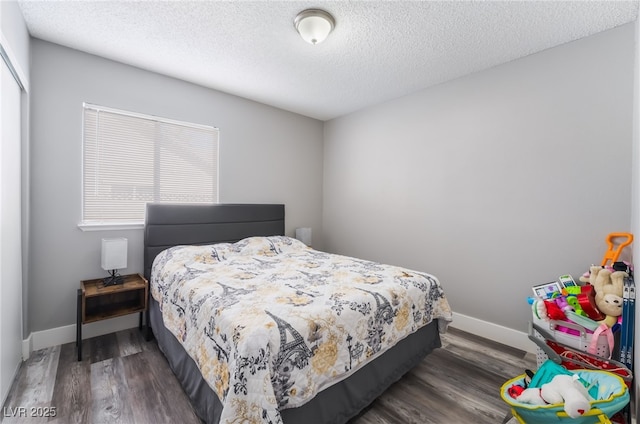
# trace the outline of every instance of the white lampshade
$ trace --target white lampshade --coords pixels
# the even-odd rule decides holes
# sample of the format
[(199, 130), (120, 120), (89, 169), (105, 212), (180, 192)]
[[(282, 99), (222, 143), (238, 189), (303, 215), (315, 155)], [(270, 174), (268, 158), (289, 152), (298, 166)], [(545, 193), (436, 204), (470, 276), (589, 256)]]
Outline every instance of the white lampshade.
[(297, 228), (296, 231), (295, 235), (296, 239), (297, 239), (302, 242), (308, 246), (311, 246), (312, 240), (312, 229), (308, 227), (305, 227), (301, 228)]
[(109, 239), (102, 239), (101, 267), (105, 270), (109, 271), (112, 270), (122, 269), (127, 267), (127, 252), (128, 240), (125, 238), (111, 238)]
[(294, 21), (294, 25), (297, 30), (303, 39), (309, 43), (314, 45), (323, 42), (335, 26), (335, 22), (333, 18), (328, 12), (317, 9), (308, 9), (298, 14)]

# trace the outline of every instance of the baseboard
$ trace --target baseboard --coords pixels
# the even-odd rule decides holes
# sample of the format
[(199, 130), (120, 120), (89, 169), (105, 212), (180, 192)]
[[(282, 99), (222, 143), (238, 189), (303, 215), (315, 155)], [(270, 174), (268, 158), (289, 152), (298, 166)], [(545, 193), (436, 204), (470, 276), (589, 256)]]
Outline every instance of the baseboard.
[[(26, 340), (23, 340), (23, 358), (28, 358), (31, 352), (46, 348), (76, 341), (76, 324), (45, 330), (32, 332)], [(110, 319), (84, 325), (82, 329), (82, 338), (86, 339), (127, 329), (137, 327), (139, 323), (139, 318), (137, 314), (133, 314), (127, 316)]]
[(524, 332), (519, 331), (493, 323), (454, 312), (451, 327), (489, 339), (531, 353), (536, 353), (536, 345), (528, 339), (528, 334)]
[(30, 354), (33, 350), (32, 345), (32, 334), (29, 334), (28, 338), (23, 340), (22, 347), (22, 357), (23, 361), (25, 361), (30, 358)]

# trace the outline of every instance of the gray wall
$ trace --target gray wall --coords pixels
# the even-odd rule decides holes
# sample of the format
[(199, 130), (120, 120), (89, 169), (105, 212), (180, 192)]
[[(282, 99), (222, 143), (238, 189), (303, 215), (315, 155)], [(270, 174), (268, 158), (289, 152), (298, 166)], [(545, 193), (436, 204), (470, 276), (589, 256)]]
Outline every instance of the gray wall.
[[(632, 178), (632, 231), (636, 238), (633, 248), (633, 258), (640, 258), (640, 240), (636, 239), (640, 236), (640, 114), (640, 23), (637, 19), (634, 25), (634, 35), (635, 42), (634, 57), (634, 75), (633, 118)], [(631, 402), (635, 405), (635, 417), (639, 417), (640, 407), (640, 379), (636, 378), (634, 381), (634, 398), (636, 400)], [(640, 349), (636, 348), (634, 351), (634, 363), (638, 364), (640, 360)], [(634, 340), (640, 340), (640, 325), (635, 326)], [(636, 302), (636, 307), (635, 316), (640, 318), (640, 302)], [(640, 10), (640, 3), (638, 7)]]
[(309, 226), (313, 228), (314, 245), (321, 246), (322, 156), (323, 126), (321, 122), (260, 104), (42, 41), (32, 40), (31, 177), (32, 195), (30, 291), (30, 332), (75, 324), (75, 292), (80, 280), (101, 277), (104, 272), (100, 267), (100, 238), (126, 236), (129, 240), (128, 268), (122, 272), (142, 272), (142, 230), (83, 232), (76, 227), (81, 217), (81, 131), (83, 102), (220, 127), (220, 202), (265, 202), (286, 204), (286, 233), (293, 236), (296, 227)]
[(0, 4), (0, 26), (2, 35), (7, 43), (5, 50), (9, 49), (11, 54), (16, 55), (12, 59), (14, 67), (19, 68), (24, 74), (19, 76), (24, 79), (23, 84), (28, 84), (28, 78), (30, 65), (29, 60), (30, 53), (29, 44), (29, 34), (23, 18), (22, 12), (17, 1), (2, 1)]
[(537, 54), (325, 123), (323, 220), (325, 248), (330, 251), (401, 265), (433, 273), (440, 278), (455, 312), (525, 332), (530, 313), (526, 303), (532, 285), (555, 280), (560, 274), (571, 273), (577, 278), (592, 263), (600, 263), (606, 247), (604, 240), (609, 232), (631, 230), (631, 174), (634, 25), (630, 24)]

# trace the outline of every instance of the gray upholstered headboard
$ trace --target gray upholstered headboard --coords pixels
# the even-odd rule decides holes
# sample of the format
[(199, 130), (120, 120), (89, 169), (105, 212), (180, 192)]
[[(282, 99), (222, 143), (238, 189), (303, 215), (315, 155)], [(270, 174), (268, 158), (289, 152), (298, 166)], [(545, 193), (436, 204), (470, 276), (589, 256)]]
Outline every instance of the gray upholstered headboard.
[(149, 279), (153, 262), (158, 253), (171, 246), (182, 245), (209, 244), (227, 242), (235, 242), (247, 237), (254, 236), (284, 235), (284, 204), (183, 204), (149, 203), (146, 209), (144, 240), (144, 272), (145, 278)]

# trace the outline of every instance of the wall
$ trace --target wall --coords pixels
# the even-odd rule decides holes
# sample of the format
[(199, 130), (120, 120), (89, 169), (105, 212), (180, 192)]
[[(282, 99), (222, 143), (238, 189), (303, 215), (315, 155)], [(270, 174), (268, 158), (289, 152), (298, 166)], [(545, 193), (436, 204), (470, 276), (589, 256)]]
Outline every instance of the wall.
[(30, 54), (29, 43), (29, 34), (17, 1), (2, 1), (0, 4), (0, 19), (1, 37), (3, 48), (9, 52), (12, 58), (13, 66), (19, 71), (22, 82), (27, 85), (30, 66), (29, 59)]
[[(400, 265), (436, 274), (444, 286), (459, 325), (498, 339), (506, 334), (523, 335), (531, 314), (526, 302), (533, 285), (554, 280), (567, 272), (577, 277), (602, 258), (607, 233), (631, 230), (631, 160), (634, 26), (630, 24), (481, 72), (325, 123), (323, 224), (325, 247), (330, 251)], [(520, 336), (521, 347), (532, 349), (533, 345)]]
[[(230, 203), (285, 203), (286, 233), (293, 236), (297, 226), (313, 227), (314, 244), (321, 245), (322, 148), (323, 126), (321, 122), (250, 101), (38, 40), (33, 40), (32, 47), (32, 195), (32, 242), (30, 286), (30, 327), (34, 334), (33, 348), (73, 340), (75, 324), (75, 294), (80, 280), (101, 277), (104, 273), (100, 267), (100, 239), (104, 237), (127, 237), (129, 241), (128, 268), (121, 273), (142, 272), (142, 230), (84, 232), (76, 228), (81, 216), (81, 153), (82, 103), (85, 102), (220, 127), (220, 201)], [(117, 325), (125, 327), (137, 325), (137, 317), (131, 316)], [(92, 336), (92, 330), (86, 326), (86, 337)]]
[[(632, 231), (635, 237), (635, 241), (633, 245), (633, 253), (634, 263), (637, 269), (639, 261), (635, 258), (640, 258), (640, 215), (640, 22), (636, 20), (634, 28), (634, 74), (633, 101), (633, 133), (632, 137), (633, 143), (632, 154)], [(634, 378), (634, 390), (632, 395), (635, 399), (632, 403), (635, 407), (634, 415), (636, 419), (640, 416), (640, 379)], [(640, 338), (640, 324), (636, 321), (634, 338), (635, 344)], [(640, 349), (636, 347), (634, 351), (634, 364), (640, 363)], [(636, 304), (635, 316), (640, 318), (640, 300)], [(640, 12), (640, 3), (638, 6)]]

